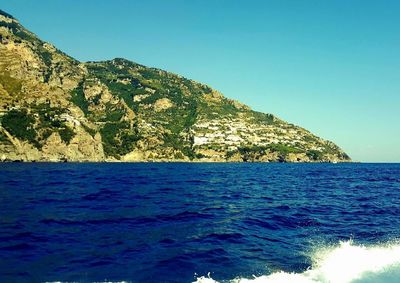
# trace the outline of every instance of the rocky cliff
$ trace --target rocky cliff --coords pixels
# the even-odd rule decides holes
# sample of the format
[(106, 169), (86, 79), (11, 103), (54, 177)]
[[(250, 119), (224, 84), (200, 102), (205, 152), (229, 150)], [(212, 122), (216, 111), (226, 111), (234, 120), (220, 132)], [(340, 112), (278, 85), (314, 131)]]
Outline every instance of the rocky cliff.
[(26, 29), (12, 16), (0, 10), (0, 161), (207, 161), (324, 162), (350, 161), (349, 157), (334, 143), (319, 138), (303, 128), (284, 122), (273, 115), (257, 112), (238, 102), (227, 98), (217, 91), (205, 85), (159, 69), (151, 68), (120, 58), (107, 61), (82, 63), (65, 54), (50, 44), (43, 41)]

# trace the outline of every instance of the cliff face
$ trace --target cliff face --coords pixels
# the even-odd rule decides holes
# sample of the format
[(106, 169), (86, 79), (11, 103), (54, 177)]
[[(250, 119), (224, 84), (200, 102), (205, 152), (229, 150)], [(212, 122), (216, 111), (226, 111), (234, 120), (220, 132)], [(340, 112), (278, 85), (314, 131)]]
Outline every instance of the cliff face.
[(22, 26), (11, 16), (0, 10), (0, 161), (20, 160), (25, 161), (238, 161), (279, 161), (292, 162), (349, 161), (350, 159), (341, 149), (331, 142), (321, 139), (304, 129), (285, 122), (270, 114), (259, 113), (236, 101), (229, 99), (207, 86), (165, 71), (147, 67), (122, 59), (115, 59), (110, 61), (81, 63), (63, 53), (50, 44), (42, 41)]

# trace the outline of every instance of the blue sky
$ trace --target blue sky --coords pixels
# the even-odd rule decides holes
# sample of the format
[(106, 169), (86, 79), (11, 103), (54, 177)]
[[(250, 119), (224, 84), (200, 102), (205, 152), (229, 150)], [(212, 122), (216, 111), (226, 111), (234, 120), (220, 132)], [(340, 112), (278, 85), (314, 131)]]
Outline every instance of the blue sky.
[(110, 59), (116, 57), (123, 57), (142, 64), (168, 70), (207, 84), (223, 93), (228, 97), (240, 100), (258, 111), (272, 113), (287, 121), (301, 126), (326, 139), (332, 140), (340, 146), (356, 161), (377, 162), (400, 162), (400, 16), (400, 1), (345, 0), (341, 1), (303, 0), (258, 0), (148, 0), (144, 1), (100, 0), (71, 1), (65, 0), (6, 0), (0, 7), (20, 20), (22, 24), (43, 39), (52, 43), (65, 52), (82, 61)]

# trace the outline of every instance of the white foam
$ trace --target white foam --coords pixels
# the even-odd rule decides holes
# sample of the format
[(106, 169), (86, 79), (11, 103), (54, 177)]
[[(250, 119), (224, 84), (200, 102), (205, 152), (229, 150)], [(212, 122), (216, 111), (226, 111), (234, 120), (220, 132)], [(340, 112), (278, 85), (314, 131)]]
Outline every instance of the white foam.
[[(311, 255), (312, 263), (312, 268), (302, 273), (289, 273), (282, 271), (275, 272), (269, 275), (262, 276), (251, 279), (241, 278), (237, 278), (229, 281), (233, 283), (286, 283), (290, 282), (301, 283), (373, 283), (383, 283), (400, 282), (400, 243), (394, 243), (375, 246), (370, 246), (354, 245), (352, 241), (342, 242), (336, 246), (318, 249)], [(210, 277), (201, 277), (197, 279), (196, 283), (219, 283)]]

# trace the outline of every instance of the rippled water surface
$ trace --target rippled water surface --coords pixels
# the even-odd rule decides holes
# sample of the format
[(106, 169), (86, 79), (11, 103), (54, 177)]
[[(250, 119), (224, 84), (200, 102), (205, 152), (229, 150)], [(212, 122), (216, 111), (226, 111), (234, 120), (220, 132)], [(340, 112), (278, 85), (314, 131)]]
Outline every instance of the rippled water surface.
[(82, 282), (123, 280), (133, 282), (191, 282), (209, 273), (214, 280), (222, 281), (270, 274), (278, 271), (302, 273), (314, 263), (311, 255), (317, 249), (351, 239), (359, 245), (380, 245), (398, 240), (400, 236), (400, 164), (147, 164), (0, 164), (0, 282), (77, 281)]

